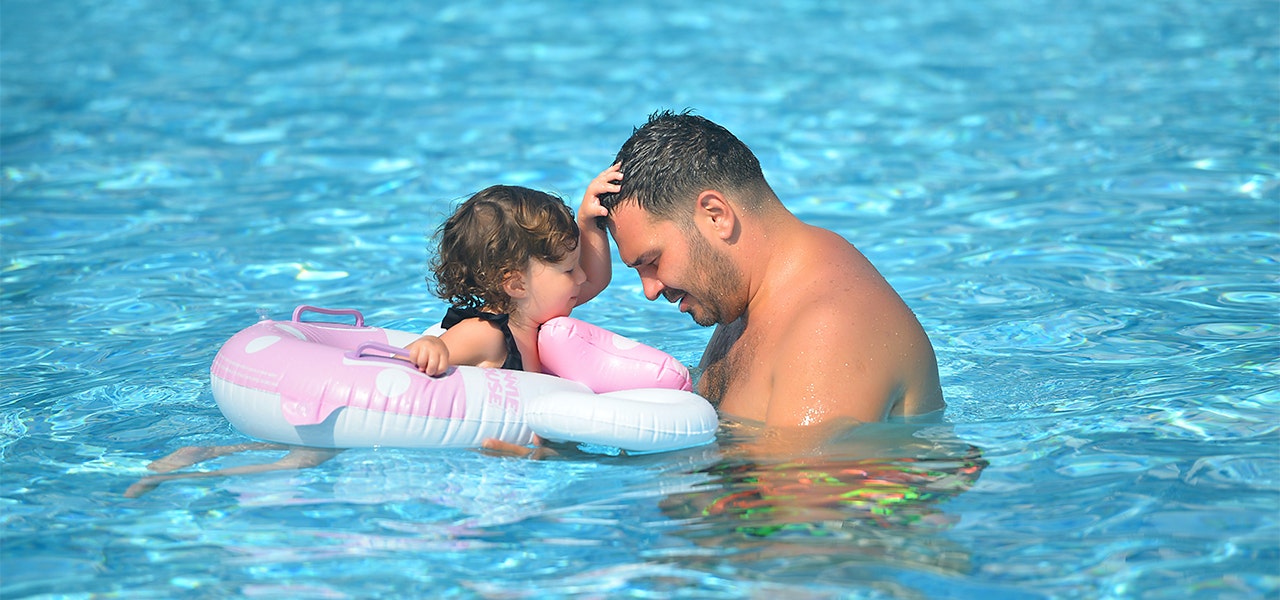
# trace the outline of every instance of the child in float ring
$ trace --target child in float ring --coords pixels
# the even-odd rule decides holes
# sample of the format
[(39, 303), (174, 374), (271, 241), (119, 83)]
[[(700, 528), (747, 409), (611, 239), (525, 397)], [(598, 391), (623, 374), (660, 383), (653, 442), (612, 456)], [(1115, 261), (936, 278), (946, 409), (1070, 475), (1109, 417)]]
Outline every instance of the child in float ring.
[[(413, 362), (428, 375), (442, 374), (453, 364), (541, 371), (536, 342), (537, 328), (551, 318), (568, 315), (573, 308), (595, 297), (610, 282), (611, 270), (607, 233), (595, 225), (596, 218), (608, 215), (597, 199), (600, 194), (618, 191), (621, 174), (615, 165), (598, 175), (588, 186), (575, 222), (563, 200), (543, 192), (517, 186), (491, 186), (463, 202), (439, 229), (439, 251), (432, 263), (436, 293), (452, 305), (441, 324), (447, 330), (439, 336), (425, 335), (406, 347)], [(145, 477), (126, 490), (125, 497), (138, 497), (165, 481), (297, 469), (320, 465), (342, 449), (302, 447), (271, 443), (253, 442), (226, 446), (184, 447), (148, 465), (149, 470), (165, 474)], [(200, 472), (172, 472), (216, 457), (257, 450), (288, 450), (288, 454), (275, 462)]]
[(611, 274), (607, 232), (595, 226), (595, 218), (604, 214), (596, 196), (619, 188), (613, 182), (621, 175), (612, 167), (593, 179), (584, 196), (576, 222), (563, 200), (543, 192), (516, 186), (491, 186), (462, 203), (437, 231), (438, 249), (431, 263), (435, 294), (451, 305), (440, 325), (446, 330), (439, 335), (425, 335), (406, 347), (411, 361), (427, 375), (442, 375), (452, 364), (542, 372), (537, 345), (538, 329), (549, 319), (569, 315), (573, 308), (594, 298), (609, 282)]

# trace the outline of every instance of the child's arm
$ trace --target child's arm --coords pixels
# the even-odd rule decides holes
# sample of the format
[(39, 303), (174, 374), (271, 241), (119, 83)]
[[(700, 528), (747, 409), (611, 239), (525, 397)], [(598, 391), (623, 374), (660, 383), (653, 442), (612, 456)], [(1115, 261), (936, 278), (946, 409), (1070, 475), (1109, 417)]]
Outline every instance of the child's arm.
[(409, 351), (409, 359), (425, 374), (433, 376), (442, 375), (453, 365), (466, 365), (486, 367), (500, 367), (506, 359), (506, 346), (502, 331), (492, 323), (476, 318), (467, 318), (454, 325), (439, 336), (424, 335), (404, 348)]
[(600, 205), (598, 195), (606, 193), (617, 193), (621, 185), (617, 183), (623, 176), (619, 169), (619, 165), (615, 164), (596, 176), (588, 186), (577, 214), (577, 219), (580, 232), (580, 266), (587, 277), (579, 292), (578, 305), (586, 303), (607, 287), (611, 279), (611, 261), (610, 248), (607, 231), (600, 226), (600, 217), (608, 217), (608, 211)]

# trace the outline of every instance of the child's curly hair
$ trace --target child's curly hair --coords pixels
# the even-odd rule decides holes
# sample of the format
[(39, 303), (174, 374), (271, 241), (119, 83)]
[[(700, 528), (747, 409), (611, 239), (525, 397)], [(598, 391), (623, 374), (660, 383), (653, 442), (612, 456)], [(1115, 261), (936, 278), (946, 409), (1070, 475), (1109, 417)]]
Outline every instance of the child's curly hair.
[(553, 264), (563, 259), (578, 246), (579, 230), (571, 211), (561, 199), (548, 193), (517, 186), (496, 185), (480, 191), (461, 204), (436, 232), (439, 247), (430, 264), (434, 279), (434, 294), (458, 308), (485, 308), (508, 314), (512, 308), (511, 300), (502, 287), (512, 273), (526, 270), (532, 258)]

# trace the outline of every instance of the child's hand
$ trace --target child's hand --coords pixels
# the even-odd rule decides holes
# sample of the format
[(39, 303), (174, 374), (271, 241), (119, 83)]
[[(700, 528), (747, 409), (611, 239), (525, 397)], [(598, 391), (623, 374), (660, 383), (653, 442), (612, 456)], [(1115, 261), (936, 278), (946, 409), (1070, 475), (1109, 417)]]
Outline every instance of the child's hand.
[(407, 346), (410, 362), (414, 363), (420, 371), (430, 376), (436, 376), (444, 373), (449, 367), (449, 349), (438, 336), (424, 335)]
[(580, 223), (592, 222), (596, 217), (608, 217), (608, 210), (600, 204), (599, 199), (600, 194), (619, 192), (621, 188), (620, 183), (615, 183), (622, 179), (623, 175), (620, 169), (620, 164), (614, 164), (596, 176), (588, 186), (578, 212)]

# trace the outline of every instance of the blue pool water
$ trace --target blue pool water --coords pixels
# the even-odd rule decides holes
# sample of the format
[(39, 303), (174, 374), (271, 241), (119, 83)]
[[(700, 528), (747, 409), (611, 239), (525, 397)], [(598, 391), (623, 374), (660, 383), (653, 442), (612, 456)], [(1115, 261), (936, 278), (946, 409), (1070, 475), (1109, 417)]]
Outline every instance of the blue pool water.
[[(0, 8), (0, 403), (0, 597), (534, 598), (563, 597), (818, 598), (1260, 598), (1280, 595), (1280, 17), (1276, 0), (786, 2), (519, 3), (70, 1), (7, 0)], [(944, 425), (887, 424), (823, 433), (825, 443), (780, 456), (742, 457), (742, 442), (761, 432), (728, 423), (715, 447), (625, 459), (573, 452), (545, 461), (508, 460), (465, 450), (354, 449), (307, 471), (166, 483), (136, 500), (121, 496), (151, 461), (185, 445), (245, 443), (213, 406), (207, 369), (220, 343), (262, 315), (285, 319), (296, 304), (360, 308), (372, 325), (419, 330), (441, 315), (425, 286), (427, 235), (457, 198), (496, 182), (530, 185), (575, 199), (651, 110), (689, 107), (728, 127), (755, 149), (779, 195), (804, 219), (842, 233), (872, 259), (920, 317), (936, 346), (949, 406)], [(643, 302), (636, 277), (618, 264), (614, 287), (575, 314), (696, 362), (708, 335), (664, 303)], [(212, 462), (224, 467), (275, 458), (261, 453)]]

